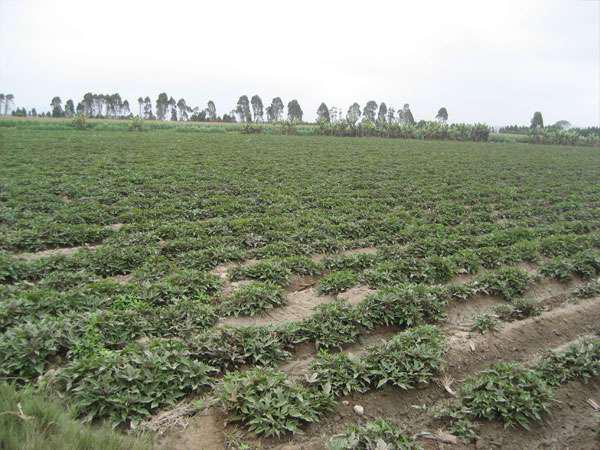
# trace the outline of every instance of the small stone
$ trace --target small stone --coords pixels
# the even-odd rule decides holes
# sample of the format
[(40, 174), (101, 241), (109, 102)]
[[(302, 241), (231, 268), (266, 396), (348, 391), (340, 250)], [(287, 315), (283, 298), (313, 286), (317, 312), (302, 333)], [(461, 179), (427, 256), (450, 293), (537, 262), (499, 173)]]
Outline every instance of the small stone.
[(341, 402), (343, 403), (343, 405), (347, 406), (351, 403), (349, 401), (345, 400)]
[(364, 413), (364, 408), (360, 405), (355, 405), (353, 408), (355, 413), (358, 415), (362, 416)]

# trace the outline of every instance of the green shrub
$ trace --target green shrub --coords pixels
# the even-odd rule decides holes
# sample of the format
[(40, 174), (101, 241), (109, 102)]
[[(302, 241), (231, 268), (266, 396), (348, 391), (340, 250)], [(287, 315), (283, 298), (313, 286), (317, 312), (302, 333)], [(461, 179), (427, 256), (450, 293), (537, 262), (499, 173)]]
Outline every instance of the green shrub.
[(428, 384), (441, 368), (444, 349), (444, 337), (436, 327), (429, 325), (423, 325), (400, 333), (382, 345), (370, 347), (364, 359), (368, 371), (368, 375), (377, 388), (387, 384), (404, 389), (410, 389), (419, 384)]
[(150, 442), (144, 438), (124, 435), (105, 426), (86, 426), (77, 421), (71, 409), (65, 409), (61, 403), (30, 387), (22, 388), (18, 390), (12, 385), (0, 382), (0, 441), (3, 450), (20, 450), (24, 449), (33, 450), (90, 450), (94, 449), (111, 450), (141, 450), (150, 448)]
[(527, 318), (536, 316), (541, 314), (541, 308), (534, 300), (526, 299), (516, 299), (510, 304), (506, 304), (496, 305), (494, 308), (494, 312), (501, 320), (506, 321), (522, 320)]
[(84, 130), (90, 127), (84, 114), (76, 114), (72, 120), (71, 125), (76, 129), (80, 130)]
[(377, 259), (377, 255), (366, 253), (359, 253), (345, 256), (327, 257), (321, 262), (326, 269), (335, 271), (346, 270), (359, 271), (371, 267)]
[(13, 382), (22, 383), (34, 380), (45, 372), (50, 361), (65, 353), (68, 347), (68, 338), (64, 321), (60, 319), (49, 318), (34, 322), (28, 322), (9, 328), (0, 338), (0, 380), (7, 380)]
[(406, 328), (422, 324), (426, 322), (434, 322), (443, 318), (444, 314), (445, 301), (439, 299), (437, 295), (426, 288), (416, 285), (408, 285), (395, 288), (387, 288), (367, 296), (357, 307), (363, 323), (371, 328), (382, 325)]
[(142, 118), (138, 117), (133, 117), (129, 122), (128, 127), (128, 131), (144, 131), (144, 122)]
[(342, 435), (332, 438), (328, 444), (329, 450), (345, 450), (349, 449), (364, 450), (416, 450), (421, 448), (413, 439), (405, 435), (399, 427), (384, 419), (376, 419), (361, 425), (348, 425)]
[(600, 339), (585, 339), (580, 342), (569, 346), (566, 351), (560, 353), (551, 351), (547, 353), (536, 367), (536, 369), (547, 382), (553, 385), (563, 384), (572, 380), (577, 379), (585, 382), (591, 378), (596, 377), (600, 375)]
[(220, 306), (224, 315), (229, 316), (253, 316), (267, 311), (272, 308), (285, 305), (286, 301), (283, 290), (275, 284), (259, 282), (253, 282), (239, 288), (235, 291), (229, 297), (224, 299)]
[(508, 428), (517, 424), (528, 430), (530, 421), (541, 421), (543, 413), (547, 413), (553, 399), (553, 394), (552, 390), (540, 374), (533, 370), (527, 369), (513, 363), (499, 363), (466, 380), (460, 389), (459, 398), (462, 406), (468, 410), (473, 418), (492, 420), (500, 419)]
[(561, 257), (556, 257), (543, 264), (540, 269), (540, 274), (548, 278), (552, 278), (562, 282), (566, 282), (572, 279), (572, 275), (574, 271), (574, 267), (571, 262)]
[(600, 252), (596, 250), (588, 250), (579, 253), (574, 256), (572, 260), (574, 272), (579, 276), (585, 279), (589, 279), (599, 274), (600, 274)]
[(348, 356), (342, 353), (334, 354), (321, 351), (310, 365), (310, 374), (307, 378), (308, 383), (312, 386), (316, 386), (327, 393), (331, 393), (336, 397), (349, 395), (355, 392), (365, 393), (370, 388), (370, 380), (365, 366), (362, 360)]
[(453, 259), (438, 256), (434, 256), (425, 259), (425, 267), (424, 274), (427, 282), (432, 283), (444, 283), (449, 281), (457, 275), (457, 269), (452, 260)]
[(245, 365), (252, 365), (267, 366), (276, 364), (290, 357), (290, 353), (286, 349), (286, 343), (282, 334), (278, 331), (269, 327), (250, 326), (246, 327), (224, 327), (187, 338), (186, 343), (191, 355), (198, 360), (204, 361), (222, 371), (234, 370)]
[(244, 122), (240, 127), (240, 132), (243, 134), (259, 134), (263, 132), (263, 127), (259, 124), (254, 123), (250, 122)]
[(304, 424), (317, 422), (326, 413), (332, 410), (335, 404), (332, 396), (319, 390), (306, 388), (301, 385), (290, 383), (284, 373), (272, 369), (256, 368), (240, 373), (232, 373), (226, 374), (217, 394), (223, 407), (229, 416), (227, 421), (240, 422), (257, 435), (274, 436), (280, 436), (286, 433), (296, 433), (301, 431), (300, 427)]
[(318, 288), (319, 293), (324, 294), (336, 294), (344, 291), (352, 287), (358, 283), (358, 277), (355, 273), (348, 270), (333, 272), (321, 278)]
[(279, 261), (269, 260), (263, 260), (253, 265), (236, 267), (229, 271), (230, 278), (234, 281), (246, 278), (254, 279), (259, 281), (268, 282), (279, 285), (287, 285), (291, 275), (291, 270)]
[(341, 300), (337, 300), (330, 303), (319, 305), (311, 316), (303, 321), (301, 325), (301, 330), (309, 340), (314, 341), (317, 349), (329, 349), (336, 348), (341, 349), (343, 345), (355, 342), (360, 334), (363, 324), (356, 308)]
[(589, 282), (575, 290), (574, 295), (580, 298), (591, 298), (600, 295), (600, 280), (596, 280)]
[(310, 258), (303, 256), (290, 256), (282, 259), (282, 265), (291, 271), (292, 273), (305, 276), (313, 276), (322, 273), (323, 269), (322, 265), (315, 261)]
[(202, 299), (215, 294), (221, 289), (222, 281), (218, 276), (205, 272), (193, 270), (181, 270), (172, 273), (163, 278), (160, 282), (150, 284), (145, 286), (141, 294), (143, 299), (155, 306), (158, 306), (173, 303), (182, 298), (198, 299)]
[(480, 314), (473, 317), (473, 321), (471, 327), (471, 331), (477, 331), (483, 334), (489, 331), (496, 331), (500, 325), (497, 317), (489, 314)]
[(508, 267), (499, 269), (479, 275), (471, 284), (477, 293), (482, 293), (490, 295), (498, 295), (509, 301), (514, 299), (523, 295), (529, 286), (530, 278), (526, 272), (518, 268), (512, 267)]
[(12, 257), (6, 252), (0, 251), (0, 284), (9, 283), (13, 283), (17, 281), (22, 279), (25, 263), (22, 261)]
[(145, 348), (141, 346), (132, 346), (120, 351), (103, 351), (85, 358), (77, 359), (60, 369), (56, 376), (56, 386), (68, 394), (85, 422), (97, 419), (109, 419), (114, 425), (125, 424), (133, 424), (150, 415), (159, 408), (173, 405), (187, 394), (197, 392), (210, 386), (212, 382), (211, 377), (216, 370), (204, 363), (191, 359), (183, 344), (175, 341), (153, 341)]

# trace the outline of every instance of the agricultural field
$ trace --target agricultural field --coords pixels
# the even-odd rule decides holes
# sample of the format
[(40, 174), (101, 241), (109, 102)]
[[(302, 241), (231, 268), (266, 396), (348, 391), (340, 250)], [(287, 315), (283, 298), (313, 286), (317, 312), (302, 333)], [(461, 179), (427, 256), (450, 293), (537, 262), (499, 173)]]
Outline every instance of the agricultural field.
[[(58, 122), (16, 122), (0, 127), (0, 431), (0, 448), (17, 448), (24, 436), (37, 436), (34, 448), (61, 448), (53, 433), (63, 428), (76, 438), (107, 439), (106, 448), (212, 449), (291, 448), (597, 448), (600, 443), (600, 270), (600, 150), (592, 147), (239, 133), (238, 128), (209, 125), (190, 130), (182, 127), (131, 132), (107, 122), (82, 131)], [(61, 426), (34, 426), (43, 414), (42, 402), (60, 418), (44, 421)]]

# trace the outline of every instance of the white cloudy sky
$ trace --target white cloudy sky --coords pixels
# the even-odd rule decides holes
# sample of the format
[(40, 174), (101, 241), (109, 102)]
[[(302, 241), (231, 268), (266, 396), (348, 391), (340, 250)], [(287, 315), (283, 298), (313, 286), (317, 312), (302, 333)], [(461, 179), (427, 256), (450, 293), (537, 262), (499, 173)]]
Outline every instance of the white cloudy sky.
[(118, 92), (134, 104), (137, 97), (149, 95), (153, 100), (161, 90), (196, 107), (213, 98), (220, 113), (231, 110), (240, 94), (260, 94), (266, 104), (274, 96), (299, 100), (307, 119), (312, 119), (320, 101), (346, 109), (354, 100), (362, 104), (371, 99), (398, 107), (408, 102), (416, 119), (431, 119), (440, 106), (447, 106), (451, 121), (483, 121), (491, 124), (528, 123), (533, 111), (542, 110), (547, 124), (563, 118), (579, 125), (600, 125), (600, 0), (456, 0), (402, 1), (306, 0), (302, 1), (264, 0), (187, 1), (179, 0), (0, 0), (0, 92), (14, 93), (17, 105), (47, 110), (52, 95), (78, 100), (87, 91), (108, 93)]

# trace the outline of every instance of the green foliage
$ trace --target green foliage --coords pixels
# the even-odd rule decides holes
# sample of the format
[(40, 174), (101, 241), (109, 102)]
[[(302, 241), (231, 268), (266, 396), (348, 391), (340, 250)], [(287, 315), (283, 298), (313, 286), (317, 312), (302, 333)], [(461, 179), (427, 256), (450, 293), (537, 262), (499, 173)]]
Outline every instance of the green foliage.
[(72, 119), (71, 123), (72, 127), (79, 130), (84, 130), (90, 128), (90, 126), (85, 115), (83, 114), (78, 114)]
[(253, 316), (267, 311), (275, 307), (283, 306), (286, 302), (283, 290), (278, 286), (270, 283), (256, 282), (242, 286), (235, 291), (221, 303), (220, 308), (224, 315), (231, 316)]
[(357, 309), (342, 300), (338, 300), (318, 306), (310, 317), (302, 322), (301, 327), (301, 332), (305, 335), (308, 340), (314, 341), (317, 349), (331, 349), (336, 348), (341, 349), (343, 345), (349, 344), (355, 342), (360, 334), (363, 324)]
[(384, 289), (368, 296), (357, 307), (359, 316), (365, 325), (371, 328), (382, 325), (406, 328), (422, 324), (426, 322), (435, 322), (444, 317), (444, 307), (446, 302), (438, 297), (435, 291), (415, 285), (408, 285), (400, 287)]
[(267, 327), (250, 326), (246, 327), (222, 327), (187, 339), (186, 344), (194, 359), (204, 361), (222, 371), (234, 370), (245, 365), (252, 365), (269, 366), (280, 362), (290, 357), (290, 353), (286, 349), (286, 340), (280, 331)]
[(54, 319), (46, 319), (41, 321), (31, 322), (26, 322), (8, 329), (0, 338), (0, 380), (7, 380), (13, 382), (22, 383), (34, 380), (44, 373), (50, 360), (56, 358), (67, 350), (68, 339), (65, 327), (62, 321)]
[(530, 277), (526, 272), (518, 268), (512, 267), (508, 267), (499, 269), (495, 271), (483, 273), (476, 278), (472, 285), (477, 292), (492, 295), (498, 295), (509, 301), (514, 299), (523, 295), (528, 287), (530, 282)]
[(144, 126), (144, 121), (142, 118), (138, 117), (133, 117), (129, 122), (128, 127), (128, 131), (135, 131), (139, 132), (144, 131), (145, 125)]
[(336, 294), (344, 291), (352, 287), (358, 283), (358, 277), (354, 272), (347, 270), (343, 270), (341, 271), (336, 271), (322, 277), (319, 283), (318, 290), (320, 294)]
[(483, 334), (489, 331), (496, 331), (499, 327), (500, 324), (496, 316), (483, 313), (485, 314), (480, 314), (473, 317), (473, 321), (471, 327), (471, 331), (477, 331)]
[(376, 419), (361, 425), (352, 424), (347, 426), (343, 435), (332, 438), (328, 445), (329, 449), (334, 450), (345, 450), (349, 449), (366, 450), (379, 450), (383, 449), (396, 450), (416, 450), (421, 447), (411, 438), (405, 435), (399, 427), (384, 419)]
[(300, 433), (302, 424), (318, 422), (323, 415), (333, 409), (335, 403), (331, 395), (315, 389), (309, 389), (301, 385), (290, 383), (284, 373), (272, 369), (257, 368), (239, 373), (233, 372), (225, 375), (218, 394), (223, 407), (228, 414), (228, 421), (240, 422), (257, 435), (274, 436), (280, 436), (287, 433)]
[(494, 307), (494, 314), (500, 319), (504, 321), (522, 320), (531, 317), (537, 316), (541, 314), (541, 308), (534, 300), (526, 299), (516, 299), (510, 304), (502, 304)]
[(585, 382), (591, 378), (596, 377), (600, 374), (600, 339), (585, 339), (575, 344), (570, 345), (565, 352), (548, 352), (536, 367), (536, 369), (540, 374), (549, 384), (556, 385), (562, 384), (577, 379)]
[(259, 124), (254, 123), (250, 122), (247, 122), (240, 125), (240, 132), (243, 134), (259, 134), (263, 132), (263, 127)]
[(26, 387), (18, 390), (12, 385), (5, 383), (0, 383), (0, 441), (4, 450), (19, 450), (23, 449), (34, 450), (89, 450), (93, 449), (114, 450), (141, 450), (150, 448), (150, 443), (144, 438), (123, 435), (105, 426), (89, 426), (79, 423), (70, 409), (66, 409), (56, 400), (30, 387)]
[(318, 386), (323, 392), (330, 393), (337, 397), (349, 395), (355, 392), (365, 393), (370, 387), (370, 381), (366, 367), (363, 361), (357, 358), (353, 358), (342, 353), (335, 354), (331, 354), (327, 352), (321, 351), (310, 365), (310, 374), (307, 378), (307, 382), (312, 386)]
[(543, 414), (547, 413), (553, 400), (553, 392), (541, 375), (533, 370), (523, 368), (516, 364), (506, 363), (499, 363), (467, 379), (461, 387), (459, 394), (460, 401), (463, 407), (467, 409), (473, 418), (491, 420), (499, 419), (508, 427), (519, 425), (528, 430), (531, 421), (541, 421)]
[(291, 275), (291, 270), (285, 265), (282, 262), (273, 260), (264, 260), (249, 266), (239, 266), (229, 271), (230, 278), (235, 281), (245, 278), (255, 279), (255, 280), (272, 283), (278, 285), (287, 285)]
[(303, 256), (290, 256), (282, 259), (282, 265), (288, 269), (293, 273), (298, 275), (307, 276), (312, 276), (322, 274), (323, 268), (319, 263), (314, 261), (310, 258)]
[(563, 258), (559, 257), (555, 257), (542, 265), (540, 269), (540, 274), (548, 278), (552, 278), (562, 282), (566, 282), (572, 279), (572, 277), (574, 270), (573, 264), (569, 261)]
[(100, 419), (109, 419), (114, 425), (125, 424), (133, 424), (155, 412), (159, 408), (173, 405), (184, 396), (190, 393), (197, 392), (210, 386), (215, 369), (191, 358), (185, 347), (178, 341), (153, 341), (146, 347), (138, 345), (129, 347), (121, 351), (105, 351), (80, 359), (76, 359), (60, 370), (56, 376), (56, 384), (59, 389), (69, 394), (84, 422)]
[(436, 327), (429, 325), (424, 325), (400, 333), (382, 345), (370, 347), (364, 360), (367, 367), (369, 377), (377, 388), (387, 384), (404, 389), (410, 389), (420, 384), (428, 384), (441, 368), (444, 349), (444, 337)]
[(576, 297), (583, 298), (591, 298), (596, 296), (600, 296), (600, 280), (594, 280), (583, 285), (576, 289), (574, 293)]

